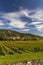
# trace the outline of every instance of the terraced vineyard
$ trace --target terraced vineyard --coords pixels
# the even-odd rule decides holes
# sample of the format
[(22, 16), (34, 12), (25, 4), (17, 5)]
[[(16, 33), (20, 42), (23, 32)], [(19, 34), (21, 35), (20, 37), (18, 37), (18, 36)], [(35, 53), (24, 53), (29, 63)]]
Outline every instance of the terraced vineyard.
[(36, 41), (0, 41), (0, 65), (3, 64), (1, 65), (12, 63), (21, 62), (31, 60), (36, 60), (43, 59), (43, 40), (38, 40)]
[(0, 41), (0, 55), (5, 55), (9, 54), (13, 55), (13, 54), (17, 53), (21, 54), (31, 52), (41, 52), (39, 51), (43, 52), (43, 40), (39, 40), (41, 41)]

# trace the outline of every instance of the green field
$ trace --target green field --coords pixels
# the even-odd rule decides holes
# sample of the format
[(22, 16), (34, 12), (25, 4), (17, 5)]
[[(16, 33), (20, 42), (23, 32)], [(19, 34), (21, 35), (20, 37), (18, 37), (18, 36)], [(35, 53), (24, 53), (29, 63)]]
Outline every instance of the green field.
[(39, 59), (43, 59), (43, 40), (38, 40), (36, 41), (0, 41), (0, 64), (5, 63), (9, 63), (20, 62), (30, 60), (34, 60), (32, 59), (36, 60)]

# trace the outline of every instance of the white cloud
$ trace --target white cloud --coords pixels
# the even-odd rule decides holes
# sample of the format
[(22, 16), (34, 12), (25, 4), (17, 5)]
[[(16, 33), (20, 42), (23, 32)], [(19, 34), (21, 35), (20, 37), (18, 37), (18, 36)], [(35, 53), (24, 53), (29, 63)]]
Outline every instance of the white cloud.
[(11, 22), (9, 24), (10, 26), (18, 28), (25, 28), (26, 21), (25, 23), (19, 20), (17, 20), (11, 19)]
[(17, 28), (25, 28), (25, 26), (27, 22), (23, 22), (20, 18), (22, 16), (21, 12), (10, 12), (12, 13), (7, 13), (3, 14), (2, 18), (6, 19), (7, 20), (11, 22), (6, 24), (10, 25), (9, 26)]
[(41, 25), (34, 25), (37, 27), (35, 28), (39, 30), (38, 31), (42, 32), (43, 30), (43, 24), (39, 24)]
[[(9, 27), (15, 27), (16, 28), (22, 29), (25, 28), (24, 30), (21, 31), (29, 31), (30, 29), (26, 29), (27, 28), (26, 26), (27, 23), (28, 25), (34, 25), (35, 27), (34, 29), (37, 29), (38, 31), (42, 31), (43, 30), (43, 10), (42, 9), (36, 9), (36, 10), (20, 9), (20, 11), (17, 12), (3, 13), (3, 15), (1, 17), (4, 18), (6, 20), (10, 21), (10, 23), (7, 23), (9, 25)], [(27, 21), (25, 22), (23, 20), (20, 19), (23, 16), (30, 18), (33, 21), (29, 23)], [(1, 22), (0, 25), (3, 25), (3, 23)], [(29, 28), (29, 26), (28, 27)], [(34, 12), (34, 13), (33, 12)], [(33, 13), (33, 14), (32, 13)], [(30, 15), (31, 14), (31, 15)], [(32, 28), (33, 29), (33, 28)]]
[(22, 16), (24, 16), (29, 17), (29, 13), (30, 13), (32, 12), (26, 9), (20, 9), (20, 11), (16, 12), (4, 13), (2, 14), (4, 15), (0, 16), (6, 20), (10, 21), (10, 23), (6, 23), (11, 27), (20, 28), (21, 29), (22, 28), (26, 28), (26, 26), (25, 26), (27, 23), (27, 21), (25, 22), (19, 18)]
[(43, 10), (39, 9), (38, 9), (34, 11), (35, 13), (29, 17), (32, 18), (33, 22), (32, 21), (31, 25), (34, 25), (38, 31), (41, 31), (39, 32), (43, 31)]
[(32, 25), (38, 25), (42, 23), (43, 23), (43, 22), (33, 22), (29, 24)]
[(21, 12), (23, 15), (24, 16), (29, 17), (29, 13), (30, 13), (32, 12), (26, 9), (22, 9), (24, 10), (21, 10)]
[(0, 19), (0, 25), (3, 26), (4, 24)]
[[(22, 14), (27, 17), (32, 19), (33, 22), (27, 24), (30, 25), (34, 25), (36, 27), (34, 28), (30, 28), (32, 29), (36, 29), (41, 32), (42, 30), (43, 32), (43, 9), (30, 10), (25, 9), (20, 11), (22, 12), (20, 13), (24, 13)], [(32, 15), (32, 13), (33, 13), (33, 14)], [(30, 16), (30, 14), (31, 14), (31, 15)]]
[(34, 20), (39, 21), (43, 21), (43, 10), (41, 9), (36, 9), (38, 10), (34, 10), (34, 14), (29, 17), (32, 18)]
[[(36, 27), (34, 29), (36, 29), (41, 32), (42, 30), (43, 32), (43, 9), (37, 9), (35, 10), (23, 10), (22, 13), (27, 17), (32, 19), (30, 20), (34, 21), (27, 24), (29, 25), (34, 25)], [(34, 28), (30, 28), (32, 29)], [(31, 15), (30, 16), (30, 14), (31, 14)]]
[(30, 29), (22, 29), (23, 32), (28, 31), (30, 31)]
[(26, 9), (21, 10), (23, 9), (21, 9), (19, 12), (14, 12), (6, 13), (2, 13), (4, 14), (0, 17), (3, 18), (6, 20), (10, 21), (10, 23), (6, 23), (10, 26), (7, 28), (11, 28), (12, 27), (22, 29), (21, 31), (30, 31), (30, 29), (26, 29), (27, 20), (25, 23), (24, 21), (19, 18), (22, 16), (30, 17), (29, 16), (28, 14), (31, 12)]

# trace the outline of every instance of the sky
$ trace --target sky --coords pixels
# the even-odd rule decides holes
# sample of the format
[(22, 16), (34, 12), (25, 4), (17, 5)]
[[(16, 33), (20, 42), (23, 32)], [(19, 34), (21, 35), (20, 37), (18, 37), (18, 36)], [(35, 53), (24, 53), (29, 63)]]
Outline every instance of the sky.
[(7, 29), (16, 31), (24, 33), (29, 33), (43, 36), (43, 0), (0, 0), (0, 29)]

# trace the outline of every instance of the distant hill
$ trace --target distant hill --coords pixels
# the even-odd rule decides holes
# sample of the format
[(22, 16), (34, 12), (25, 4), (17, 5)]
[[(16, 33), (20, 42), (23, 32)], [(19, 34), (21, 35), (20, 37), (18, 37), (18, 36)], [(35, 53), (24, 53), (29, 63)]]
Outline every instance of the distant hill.
[(41, 36), (31, 34), (27, 33), (20, 33), (16, 31), (8, 30), (4, 29), (0, 29), (0, 38), (1, 42), (3, 40), (18, 40), (16, 41), (21, 40), (25, 40), (23, 41), (28, 40), (36, 40), (43, 39), (43, 37)]

